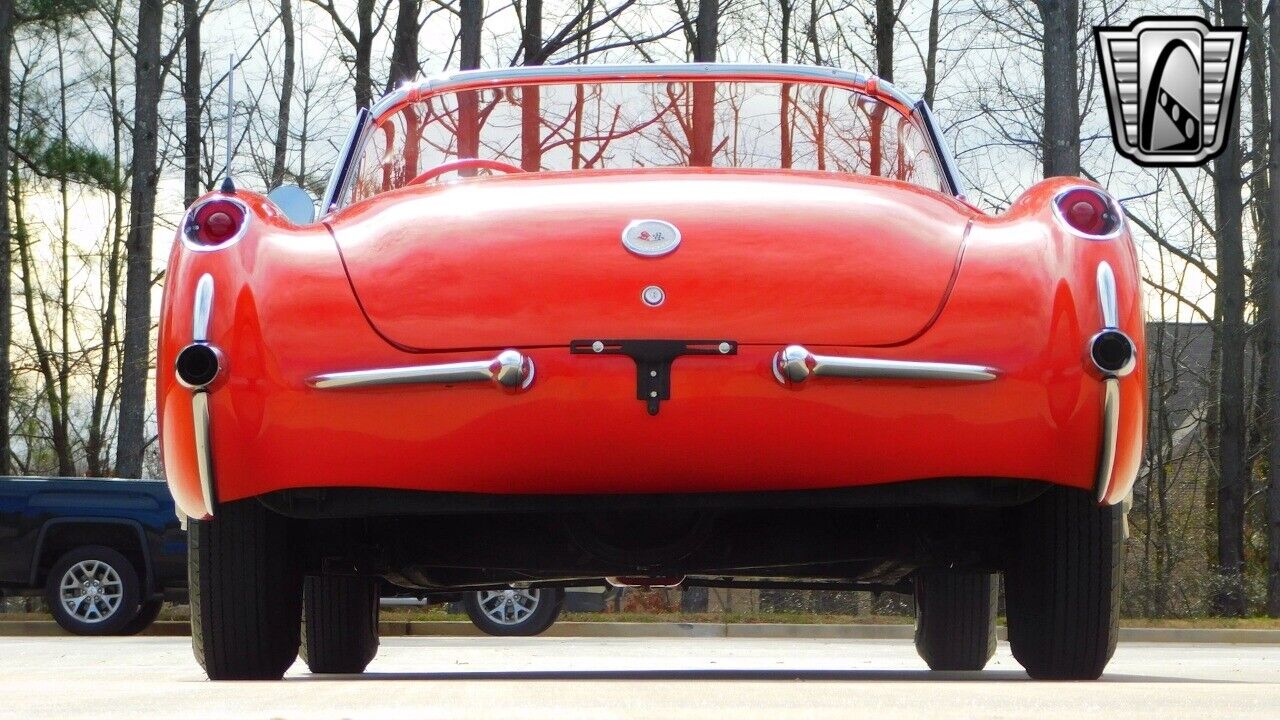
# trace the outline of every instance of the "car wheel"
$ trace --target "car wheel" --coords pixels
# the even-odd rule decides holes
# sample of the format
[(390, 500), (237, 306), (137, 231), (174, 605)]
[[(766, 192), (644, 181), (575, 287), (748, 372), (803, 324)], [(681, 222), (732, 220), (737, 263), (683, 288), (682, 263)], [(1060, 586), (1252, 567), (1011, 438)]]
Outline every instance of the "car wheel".
[(68, 551), (55, 561), (48, 575), (46, 585), (46, 600), (56, 622), (67, 631), (80, 635), (117, 635), (137, 615), (140, 599), (140, 585), (137, 573), (132, 563), (118, 551), (104, 546), (84, 546)]
[(142, 603), (136, 616), (122, 630), (120, 634), (125, 635), (135, 635), (145, 630), (156, 620), (163, 606), (163, 599), (159, 597), (154, 597)]
[(252, 499), (221, 505), (213, 519), (189, 521), (188, 557), (192, 642), (195, 656), (211, 680), (254, 679), (280, 679), (295, 660), (299, 651), (302, 581), (290, 549), (287, 521)]
[(305, 579), (303, 599), (302, 657), (312, 673), (330, 673), (353, 674), (363, 672), (376, 655), (378, 648), (379, 581), (375, 578), (340, 576), (309, 576)]
[(564, 590), (559, 588), (527, 588), (522, 589), (487, 590), (467, 593), (464, 599), (465, 611), (473, 623), (486, 634), (498, 636), (531, 636), (540, 634), (552, 625), (560, 614), (564, 600)]
[(981, 671), (993, 655), (996, 647), (997, 576), (987, 573), (947, 571), (923, 571), (914, 579), (916, 611), (915, 648), (931, 669), (937, 671)]
[(1122, 510), (1120, 506), (1099, 507), (1089, 492), (1056, 487), (1025, 506), (1016, 509), (1014, 556), (1006, 572), (1006, 604), (1010, 645), (1014, 656), (1033, 679), (1098, 679), (1115, 650), (1118, 633), (1118, 613), (1123, 561)]

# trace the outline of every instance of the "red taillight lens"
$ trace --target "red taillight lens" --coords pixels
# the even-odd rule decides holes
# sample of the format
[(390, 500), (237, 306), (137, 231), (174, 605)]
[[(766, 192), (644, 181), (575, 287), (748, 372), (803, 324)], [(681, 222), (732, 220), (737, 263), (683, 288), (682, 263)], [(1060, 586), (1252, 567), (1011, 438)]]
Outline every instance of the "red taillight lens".
[(1058, 196), (1056, 203), (1062, 219), (1070, 228), (1086, 235), (1101, 236), (1110, 234), (1119, 227), (1120, 221), (1118, 213), (1110, 199), (1101, 192), (1088, 188), (1075, 188)]
[(229, 200), (213, 199), (199, 206), (192, 215), (187, 227), (187, 235), (190, 240), (200, 245), (209, 246), (218, 245), (231, 239), (237, 234), (245, 221), (245, 214), (240, 205)]

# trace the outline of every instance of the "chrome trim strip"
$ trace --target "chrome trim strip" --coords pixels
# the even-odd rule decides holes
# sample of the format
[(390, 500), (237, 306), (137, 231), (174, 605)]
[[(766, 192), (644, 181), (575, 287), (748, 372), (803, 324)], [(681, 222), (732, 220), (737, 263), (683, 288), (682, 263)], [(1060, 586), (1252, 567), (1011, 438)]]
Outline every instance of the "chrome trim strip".
[(208, 341), (209, 328), (211, 316), (211, 310), (214, 294), (214, 281), (212, 276), (206, 273), (199, 278), (195, 289), (192, 314), (193, 322), (192, 341), (198, 343), (203, 343)]
[(318, 389), (334, 389), (405, 384), (451, 384), (467, 382), (492, 382), (501, 387), (524, 390), (531, 385), (535, 376), (535, 368), (532, 358), (514, 350), (506, 350), (489, 360), (458, 362), (404, 367), (361, 370), (321, 374), (308, 379), (308, 384)]
[[(209, 252), (223, 249), (237, 242), (244, 237), (252, 220), (252, 214), (247, 205), (239, 199), (225, 194), (222, 194), (192, 205), (186, 212), (183, 217), (179, 235), (185, 248), (195, 252)], [(239, 207), (243, 214), (243, 221), (235, 234), (226, 240), (215, 245), (203, 245), (191, 240), (189, 236), (190, 226), (194, 220), (197, 210), (212, 201), (228, 201)]]
[(1104, 394), (1102, 406), (1101, 433), (1097, 474), (1095, 480), (1095, 495), (1098, 502), (1104, 501), (1114, 467), (1118, 439), (1119, 425), (1120, 399), (1119, 380), (1110, 376), (1104, 382)]
[(1107, 261), (1101, 261), (1098, 266), (1096, 274), (1096, 282), (1103, 325), (1104, 329), (1115, 329), (1119, 328), (1117, 291), (1116, 282), (1113, 270)]
[(908, 361), (840, 356), (815, 355), (802, 346), (791, 345), (778, 352), (774, 357), (773, 368), (775, 377), (780, 383), (787, 384), (803, 382), (811, 376), (835, 377), (855, 379), (879, 379), (962, 382), (990, 381), (997, 377), (997, 373), (993, 368), (977, 365), (935, 362)]
[(208, 393), (202, 390), (192, 393), (192, 409), (196, 460), (203, 501), (210, 516), (215, 514), (215, 497), (213, 483), (213, 464), (211, 442), (211, 426), (208, 405)]
[[(1109, 193), (1094, 186), (1076, 185), (1066, 188), (1055, 194), (1050, 203), (1054, 217), (1067, 231), (1079, 237), (1091, 240), (1111, 240), (1119, 236), (1125, 229), (1127, 222), (1127, 218), (1122, 205)], [(1085, 189), (1101, 194), (1112, 210), (1117, 215), (1118, 221), (1116, 229), (1109, 233), (1102, 235), (1097, 235), (1081, 232), (1070, 225), (1065, 219), (1059, 206), (1059, 199), (1067, 193), (1078, 189)]]
[(890, 82), (871, 75), (832, 67), (788, 64), (746, 63), (657, 63), (647, 64), (548, 65), (456, 71), (437, 74), (415, 82), (402, 85), (378, 100), (370, 109), (375, 120), (394, 109), (414, 94), (444, 92), (460, 86), (490, 81), (517, 84), (521, 81), (560, 78), (585, 79), (616, 76), (660, 79), (664, 76), (684, 77), (698, 74), (731, 76), (750, 76), (766, 74), (820, 82), (838, 82), (867, 86), (873, 78), (879, 92), (910, 109), (916, 101)]
[(928, 103), (921, 99), (915, 105), (913, 109), (918, 117), (934, 147), (934, 152), (953, 195), (963, 199), (965, 194), (958, 167), (943, 134)]
[(369, 125), (372, 117), (368, 108), (360, 108), (355, 121), (345, 143), (341, 149), (323, 196), (319, 214), (321, 217), (336, 209), (338, 201), (344, 191), (355, 149), (361, 146), (365, 130)]

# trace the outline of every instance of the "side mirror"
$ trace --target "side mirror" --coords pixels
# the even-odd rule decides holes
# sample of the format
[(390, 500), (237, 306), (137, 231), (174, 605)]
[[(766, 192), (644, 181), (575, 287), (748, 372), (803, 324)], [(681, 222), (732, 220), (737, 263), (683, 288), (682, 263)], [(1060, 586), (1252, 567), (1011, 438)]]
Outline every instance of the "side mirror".
[(270, 191), (268, 197), (284, 214), (293, 223), (299, 225), (306, 225), (312, 223), (316, 216), (316, 202), (313, 196), (306, 190), (296, 185), (282, 185)]

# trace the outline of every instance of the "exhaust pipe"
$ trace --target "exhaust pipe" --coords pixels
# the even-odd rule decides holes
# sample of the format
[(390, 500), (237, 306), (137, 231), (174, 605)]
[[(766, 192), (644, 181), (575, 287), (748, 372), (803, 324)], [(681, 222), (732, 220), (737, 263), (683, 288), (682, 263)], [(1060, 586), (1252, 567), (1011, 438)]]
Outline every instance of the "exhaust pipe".
[(204, 390), (218, 378), (223, 365), (222, 354), (218, 349), (205, 343), (196, 342), (182, 349), (177, 356), (175, 363), (176, 376), (180, 384), (189, 389), (196, 390)]
[(1137, 353), (1135, 345), (1125, 333), (1113, 328), (1107, 328), (1096, 334), (1088, 343), (1088, 355), (1095, 369), (1105, 377), (1123, 377), (1131, 373), (1135, 366)]

